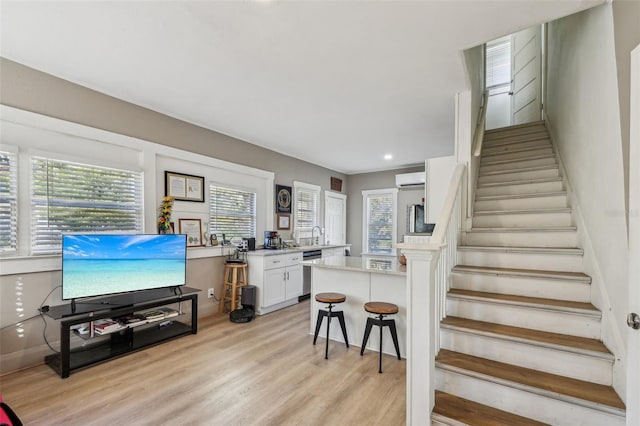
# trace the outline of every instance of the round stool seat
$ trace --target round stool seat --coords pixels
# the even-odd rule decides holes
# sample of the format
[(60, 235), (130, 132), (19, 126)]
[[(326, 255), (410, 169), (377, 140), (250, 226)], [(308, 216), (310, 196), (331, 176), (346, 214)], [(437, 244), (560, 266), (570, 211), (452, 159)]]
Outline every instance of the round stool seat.
[(368, 302), (364, 304), (364, 308), (367, 312), (380, 315), (396, 314), (399, 310), (398, 306), (394, 304), (385, 302)]
[(341, 303), (345, 301), (346, 300), (346, 296), (344, 294), (331, 292), (326, 292), (328, 293), (319, 293), (315, 295), (315, 300), (322, 303)]

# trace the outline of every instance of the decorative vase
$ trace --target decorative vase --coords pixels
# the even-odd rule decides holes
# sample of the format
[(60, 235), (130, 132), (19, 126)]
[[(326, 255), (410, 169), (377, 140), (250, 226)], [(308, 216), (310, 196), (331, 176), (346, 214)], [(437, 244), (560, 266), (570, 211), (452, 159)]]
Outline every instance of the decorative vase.
[(399, 258), (399, 263), (402, 265), (406, 265), (406, 260), (407, 262), (405, 255), (403, 254), (401, 254)]

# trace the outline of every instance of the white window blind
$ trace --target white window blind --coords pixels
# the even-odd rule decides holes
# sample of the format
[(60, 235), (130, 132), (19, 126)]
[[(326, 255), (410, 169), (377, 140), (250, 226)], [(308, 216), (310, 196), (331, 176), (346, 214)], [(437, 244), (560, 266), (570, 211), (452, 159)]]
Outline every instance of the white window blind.
[(510, 37), (503, 37), (503, 38), (490, 42), (486, 44), (486, 87), (489, 88), (511, 83), (511, 41)]
[(395, 201), (396, 193), (393, 191), (385, 191), (373, 192), (363, 191), (364, 201), (364, 216), (365, 220), (364, 227), (364, 253), (390, 254), (394, 252), (392, 245), (395, 238)]
[(227, 238), (234, 237), (244, 237), (242, 238), (256, 237), (256, 193), (221, 187), (211, 184), (209, 189), (210, 209), (210, 220), (209, 229), (212, 234), (225, 234)]
[(15, 253), (17, 249), (17, 156), (11, 152), (0, 151), (0, 253), (4, 254)]
[(31, 254), (60, 253), (62, 233), (121, 232), (139, 233), (143, 230), (142, 203), (142, 173), (108, 168), (32, 156), (31, 209), (32, 217)]
[(308, 185), (301, 186), (294, 183), (294, 194), (295, 216), (296, 222), (295, 226), (298, 231), (311, 231), (313, 227), (319, 225), (319, 203), (320, 191), (319, 187)]

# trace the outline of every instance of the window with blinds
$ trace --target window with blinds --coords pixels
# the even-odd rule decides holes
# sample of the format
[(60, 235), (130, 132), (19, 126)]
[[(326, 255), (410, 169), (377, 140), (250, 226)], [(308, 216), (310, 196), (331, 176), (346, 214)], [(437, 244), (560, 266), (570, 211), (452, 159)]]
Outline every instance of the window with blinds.
[(508, 36), (493, 41), (486, 44), (486, 87), (490, 88), (511, 83), (511, 38)]
[(61, 233), (121, 232), (140, 233), (143, 229), (142, 194), (142, 172), (114, 169), (32, 156), (31, 161), (31, 209), (32, 219), (31, 250), (32, 254), (52, 254), (61, 252)]
[(212, 234), (225, 234), (228, 239), (232, 237), (241, 237), (245, 238), (256, 237), (256, 222), (257, 218), (256, 209), (256, 193), (221, 187), (211, 184), (209, 188), (210, 212), (210, 218), (209, 229)]
[(364, 253), (390, 254), (393, 252), (392, 246), (395, 234), (394, 214), (395, 202), (395, 194), (392, 192), (379, 192), (375, 193), (365, 193), (364, 198), (365, 215), (366, 221), (365, 226)]
[(0, 253), (4, 254), (15, 253), (17, 249), (17, 156), (11, 152), (0, 151)]
[(294, 192), (296, 228), (299, 231), (312, 231), (312, 227), (319, 225), (319, 202), (320, 190), (311, 187), (303, 186), (299, 186), (294, 184), (295, 191)]

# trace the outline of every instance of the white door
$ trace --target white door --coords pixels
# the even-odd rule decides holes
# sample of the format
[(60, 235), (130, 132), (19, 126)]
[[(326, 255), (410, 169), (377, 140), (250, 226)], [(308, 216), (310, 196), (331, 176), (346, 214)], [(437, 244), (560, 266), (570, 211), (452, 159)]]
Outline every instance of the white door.
[[(630, 129), (629, 198), (629, 312), (640, 315), (640, 256), (640, 120), (632, 119)], [(640, 425), (640, 376), (640, 330), (635, 330), (629, 327), (627, 331), (627, 393), (626, 397), (627, 405), (627, 425)], [(631, 52), (631, 100), (630, 117), (640, 117), (640, 44)]]
[(325, 244), (346, 244), (346, 195), (341, 193), (325, 191), (325, 239), (324, 237)]
[(512, 57), (512, 92), (511, 103), (512, 125), (534, 122), (541, 120), (541, 62), (541, 30), (541, 26), (534, 26), (512, 35), (511, 45)]

